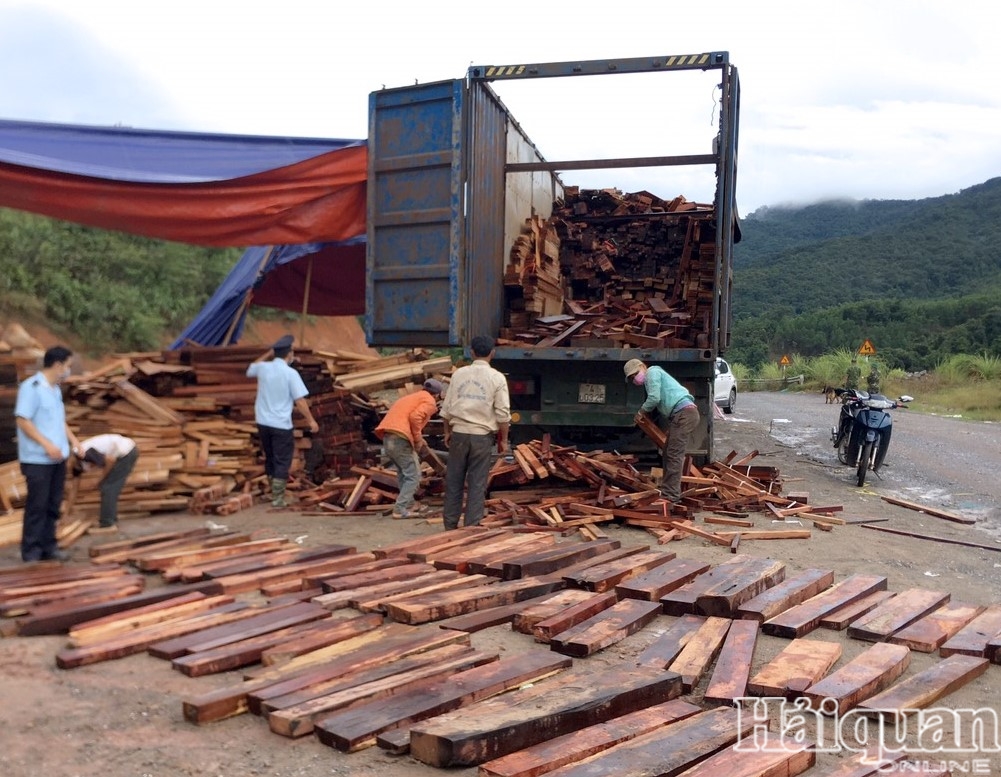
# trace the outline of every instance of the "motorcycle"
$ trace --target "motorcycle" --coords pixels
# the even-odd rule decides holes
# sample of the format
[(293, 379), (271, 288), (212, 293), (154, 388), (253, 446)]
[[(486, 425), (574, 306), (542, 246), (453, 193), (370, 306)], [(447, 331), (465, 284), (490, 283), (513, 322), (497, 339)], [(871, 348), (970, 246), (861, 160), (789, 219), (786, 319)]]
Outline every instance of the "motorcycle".
[(891, 400), (880, 394), (870, 394), (854, 389), (835, 389), (842, 403), (837, 427), (831, 429), (831, 438), (839, 460), (843, 464), (856, 467), (857, 483), (859, 487), (864, 485), (868, 470), (878, 473), (886, 457), (892, 432), (892, 419), (888, 410), (905, 407), (914, 398), (904, 395), (895, 400)]

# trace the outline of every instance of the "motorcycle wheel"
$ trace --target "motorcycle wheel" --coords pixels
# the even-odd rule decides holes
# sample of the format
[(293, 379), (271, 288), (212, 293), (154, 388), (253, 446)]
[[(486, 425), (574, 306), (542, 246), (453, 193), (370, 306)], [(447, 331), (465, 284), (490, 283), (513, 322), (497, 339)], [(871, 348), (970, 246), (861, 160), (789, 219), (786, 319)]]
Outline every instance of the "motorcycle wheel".
[(840, 463), (844, 465), (849, 465), (848, 450), (849, 445), (848, 436), (846, 436), (843, 440), (841, 444), (837, 449), (837, 456)]
[(869, 468), (872, 453), (873, 443), (867, 440), (862, 446), (859, 457), (857, 472), (857, 483), (858, 487), (864, 486), (867, 472)]

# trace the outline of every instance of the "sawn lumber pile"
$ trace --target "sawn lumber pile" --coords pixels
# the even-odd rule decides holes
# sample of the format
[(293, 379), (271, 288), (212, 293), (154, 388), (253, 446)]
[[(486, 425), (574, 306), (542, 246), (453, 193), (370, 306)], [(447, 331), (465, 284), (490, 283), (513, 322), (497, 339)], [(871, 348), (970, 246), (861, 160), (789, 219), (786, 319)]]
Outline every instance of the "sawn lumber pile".
[(711, 327), (716, 276), (714, 207), (687, 201), (682, 195), (667, 202), (647, 192), (625, 194), (616, 189), (586, 190), (568, 187), (564, 200), (555, 202), (552, 216), (544, 221), (535, 216), (526, 221), (521, 235), (514, 241), (504, 276), (506, 305), (504, 326), (500, 332), (501, 343), (547, 347), (581, 347), (706, 348)]
[[(691, 774), (798, 774), (813, 764), (813, 755), (793, 746), (750, 752), (732, 747), (757, 722), (731, 708), (744, 696), (801, 698), (814, 707), (833, 699), (841, 710), (885, 715), (930, 706), (1001, 662), (1001, 604), (986, 608), (953, 601), (943, 592), (918, 588), (889, 592), (886, 577), (859, 573), (836, 581), (831, 570), (788, 571), (780, 560), (737, 555), (712, 565), (644, 547), (622, 548), (617, 541), (556, 541), (501, 529), (471, 528), (408, 540), (368, 552), (337, 545), (307, 550), (279, 538), (198, 532), (114, 542), (93, 548), (93, 566), (42, 563), (0, 572), (0, 603), (21, 634), (66, 633), (69, 641), (55, 659), (64, 670), (143, 652), (194, 678), (240, 668), (242, 678), (191, 695), (181, 702), (185, 718), (200, 725), (247, 712), (258, 715), (272, 733), (292, 738), (312, 735), (345, 753), (376, 745), (438, 768), (479, 765), (479, 775), (650, 775), (697, 769)], [(471, 645), (470, 632), (505, 624), (524, 636), (524, 649), (504, 655)], [(640, 642), (629, 660), (589, 665), (590, 656), (631, 637)], [(161, 574), (162, 586), (121, 595), (110, 581), (140, 577)], [(843, 659), (840, 643), (823, 639), (824, 630), (843, 630), (868, 646)], [(785, 639), (778, 646), (758, 640), (761, 634)]]

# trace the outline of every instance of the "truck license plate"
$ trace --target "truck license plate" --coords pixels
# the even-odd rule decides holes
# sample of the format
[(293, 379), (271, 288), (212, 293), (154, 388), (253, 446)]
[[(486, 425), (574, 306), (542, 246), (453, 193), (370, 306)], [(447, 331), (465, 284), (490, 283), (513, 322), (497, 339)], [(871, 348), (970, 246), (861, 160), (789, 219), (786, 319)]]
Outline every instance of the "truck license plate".
[(606, 399), (606, 386), (603, 384), (597, 384), (583, 383), (579, 385), (578, 403), (605, 403)]

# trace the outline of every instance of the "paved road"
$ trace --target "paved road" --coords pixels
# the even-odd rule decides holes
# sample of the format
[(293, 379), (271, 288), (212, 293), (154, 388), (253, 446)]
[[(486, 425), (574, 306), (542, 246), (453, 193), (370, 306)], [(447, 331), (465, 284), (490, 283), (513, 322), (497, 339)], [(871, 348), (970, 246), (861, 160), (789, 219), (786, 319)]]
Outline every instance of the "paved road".
[[(891, 411), (894, 425), (890, 449), (884, 466), (874, 480), (882, 488), (896, 493), (900, 498), (939, 506), (947, 510), (959, 510), (978, 519), (983, 529), (1001, 532), (1001, 424), (969, 421), (957, 418), (928, 415), (913, 410), (920, 403), (917, 399), (910, 408)], [(835, 450), (830, 442), (830, 431), (837, 421), (839, 406), (825, 404), (822, 395), (812, 392), (745, 392), (740, 395), (736, 412), (729, 420), (759, 424), (775, 442), (793, 447), (799, 455), (830, 466), (823, 471), (854, 486), (854, 470), (838, 464)]]

